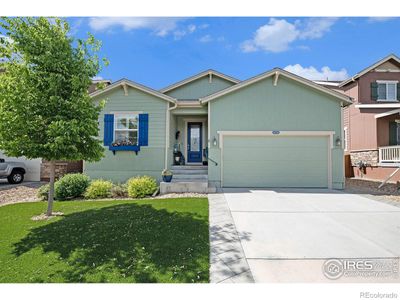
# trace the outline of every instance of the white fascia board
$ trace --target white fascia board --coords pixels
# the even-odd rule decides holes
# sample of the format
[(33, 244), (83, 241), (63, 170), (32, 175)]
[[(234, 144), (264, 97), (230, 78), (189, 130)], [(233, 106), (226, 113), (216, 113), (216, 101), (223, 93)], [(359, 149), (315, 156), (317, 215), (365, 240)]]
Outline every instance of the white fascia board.
[(377, 114), (374, 116), (376, 119), (384, 117), (395, 114), (400, 113), (400, 109), (395, 109), (397, 110), (393, 110), (383, 113)]
[(213, 70), (207, 70), (200, 73), (175, 83), (164, 88), (160, 90), (161, 93), (165, 93), (172, 90), (189, 83), (205, 76), (209, 76), (212, 75), (219, 77), (236, 84), (240, 82), (241, 81), (237, 79), (224, 74)]
[(362, 109), (377, 108), (400, 108), (400, 103), (393, 103), (389, 104), (356, 104), (355, 107), (358, 108)]
[(350, 78), (340, 83), (339, 87), (343, 87), (343, 86), (360, 77), (370, 71), (376, 68), (376, 67), (389, 60), (392, 59), (400, 63), (400, 58), (393, 54), (390, 54), (372, 65), (364, 69)]
[(286, 77), (306, 85), (325, 93), (333, 96), (343, 101), (348, 105), (353, 103), (347, 95), (337, 92), (317, 84), (314, 82), (281, 69), (277, 68), (266, 72), (249, 79), (241, 82), (233, 86), (220, 91), (200, 99), (199, 99), (202, 104), (204, 104), (210, 101), (232, 92), (267, 78), (274, 75), (279, 74)]
[(101, 90), (96, 91), (90, 94), (91, 99), (92, 98), (107, 92), (114, 89), (114, 88), (128, 86), (140, 90), (144, 92), (173, 103), (176, 103), (176, 99), (169, 96), (163, 94), (157, 91), (150, 88), (127, 79), (122, 79), (112, 84)]

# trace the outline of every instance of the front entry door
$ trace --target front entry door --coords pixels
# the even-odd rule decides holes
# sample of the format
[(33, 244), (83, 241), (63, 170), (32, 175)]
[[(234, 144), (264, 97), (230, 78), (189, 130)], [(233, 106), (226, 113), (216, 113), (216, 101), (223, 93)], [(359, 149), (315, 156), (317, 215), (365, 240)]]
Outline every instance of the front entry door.
[(201, 163), (202, 161), (202, 140), (201, 136), (202, 128), (202, 123), (200, 122), (191, 122), (189, 123), (188, 124), (188, 135), (187, 133), (188, 140), (187, 138), (188, 143), (187, 148), (187, 162), (190, 163)]

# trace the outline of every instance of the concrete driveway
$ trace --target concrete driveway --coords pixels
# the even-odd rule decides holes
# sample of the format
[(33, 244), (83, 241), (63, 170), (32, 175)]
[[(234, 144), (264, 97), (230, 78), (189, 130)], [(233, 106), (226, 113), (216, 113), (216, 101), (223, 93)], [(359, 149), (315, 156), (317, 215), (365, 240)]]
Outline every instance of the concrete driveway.
[[(400, 208), (370, 199), (360, 195), (348, 194), (337, 191), (309, 189), (283, 189), (263, 190), (225, 189), (223, 194), (214, 197), (219, 200), (215, 204), (210, 198), (211, 249), (213, 262), (221, 265), (213, 270), (219, 270), (224, 263), (234, 274), (231, 279), (241, 274), (232, 268), (234, 260), (224, 261), (227, 253), (220, 250), (221, 245), (234, 244), (235, 238), (240, 241), (241, 249), (237, 246), (233, 250), (240, 265), (241, 271), (256, 282), (400, 282), (398, 275), (398, 259), (400, 255)], [(338, 260), (340, 265), (345, 270), (339, 270), (340, 274), (330, 273), (331, 263), (326, 261), (333, 258)], [(229, 217), (224, 220), (222, 207), (225, 200), (226, 206), (225, 215), (229, 215), (236, 231), (229, 227)], [(361, 261), (358, 268), (343, 267), (345, 262), (354, 262)], [(366, 275), (370, 264), (374, 270), (386, 272)], [(326, 278), (323, 269), (328, 277), (341, 277), (334, 280)], [(225, 269), (226, 277), (230, 274)], [(225, 277), (220, 274), (219, 279)]]

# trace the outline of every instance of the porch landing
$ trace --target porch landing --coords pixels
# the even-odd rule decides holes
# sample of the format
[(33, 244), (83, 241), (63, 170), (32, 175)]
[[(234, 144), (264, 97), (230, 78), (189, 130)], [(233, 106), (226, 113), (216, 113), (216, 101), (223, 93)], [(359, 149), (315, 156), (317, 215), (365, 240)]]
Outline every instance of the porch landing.
[(201, 165), (186, 165), (184, 166), (172, 166), (171, 169), (173, 173), (173, 178), (170, 183), (162, 182), (160, 184), (160, 194), (175, 193), (193, 192), (194, 193), (204, 193), (215, 192), (215, 189), (209, 188), (208, 185), (208, 167)]

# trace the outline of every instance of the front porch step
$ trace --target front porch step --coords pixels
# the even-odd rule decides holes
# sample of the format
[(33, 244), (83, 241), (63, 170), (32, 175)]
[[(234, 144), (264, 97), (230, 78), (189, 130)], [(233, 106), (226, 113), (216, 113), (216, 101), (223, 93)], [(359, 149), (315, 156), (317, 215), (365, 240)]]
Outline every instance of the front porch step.
[(206, 174), (176, 174), (176, 172), (173, 176), (172, 180), (175, 181), (196, 181), (200, 180), (207, 181), (208, 177), (208, 175)]
[(172, 169), (173, 175), (184, 175), (188, 174), (199, 175), (206, 175), (208, 174), (208, 170), (206, 169)]
[(208, 193), (209, 189), (208, 186), (208, 182), (172, 182), (168, 183), (164, 182), (160, 182), (160, 194), (177, 193)]
[(207, 170), (208, 168), (208, 166), (200, 165), (172, 165), (171, 168), (171, 170)]

